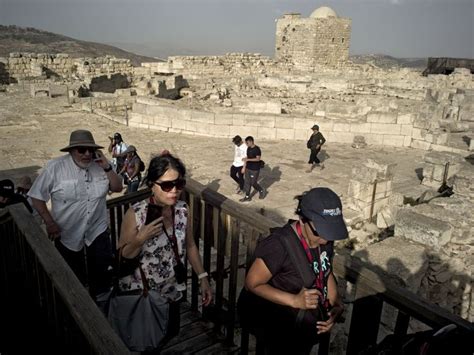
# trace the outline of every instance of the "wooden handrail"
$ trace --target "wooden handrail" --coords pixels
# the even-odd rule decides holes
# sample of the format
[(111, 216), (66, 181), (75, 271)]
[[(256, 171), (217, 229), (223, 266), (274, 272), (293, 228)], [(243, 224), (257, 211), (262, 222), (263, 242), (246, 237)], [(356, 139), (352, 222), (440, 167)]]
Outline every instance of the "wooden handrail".
[(14, 223), (18, 235), (24, 239), (21, 243), (28, 245), (42, 269), (49, 279), (54, 289), (59, 294), (63, 304), (88, 342), (93, 352), (99, 354), (130, 354), (123, 342), (112, 329), (102, 313), (93, 301), (74, 273), (69, 267), (32, 216), (23, 205), (12, 205), (1, 211), (0, 220), (4, 223)]

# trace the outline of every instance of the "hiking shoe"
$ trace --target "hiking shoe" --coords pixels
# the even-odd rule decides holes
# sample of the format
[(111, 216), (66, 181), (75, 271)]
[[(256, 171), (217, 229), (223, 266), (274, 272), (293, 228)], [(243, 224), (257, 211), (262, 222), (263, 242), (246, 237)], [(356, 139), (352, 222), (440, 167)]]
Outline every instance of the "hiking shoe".
[(264, 199), (267, 194), (267, 192), (264, 188), (263, 190), (259, 192), (259, 199)]
[(250, 202), (251, 200), (252, 199), (248, 196), (245, 196), (245, 197), (239, 200), (239, 202)]

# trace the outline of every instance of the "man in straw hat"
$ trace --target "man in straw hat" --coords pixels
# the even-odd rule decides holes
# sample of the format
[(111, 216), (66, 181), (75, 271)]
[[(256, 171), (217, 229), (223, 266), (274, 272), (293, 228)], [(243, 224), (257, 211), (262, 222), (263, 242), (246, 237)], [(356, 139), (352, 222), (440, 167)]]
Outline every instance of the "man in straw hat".
[[(48, 235), (55, 243), (58, 250), (81, 281), (89, 286), (89, 290), (92, 296), (107, 290), (111, 279), (111, 269), (113, 254), (109, 235), (106, 202), (106, 196), (109, 191), (118, 192), (122, 191), (122, 180), (113, 170), (107, 159), (99, 149), (104, 148), (96, 144), (91, 132), (86, 130), (76, 130), (71, 133), (69, 145), (60, 150), (69, 154), (50, 160), (34, 182), (28, 194), (32, 199), (33, 205), (44, 221)], [(87, 271), (88, 279), (86, 279), (86, 266), (84, 262), (84, 247), (87, 255)], [(47, 208), (46, 203), (51, 199), (51, 212)]]

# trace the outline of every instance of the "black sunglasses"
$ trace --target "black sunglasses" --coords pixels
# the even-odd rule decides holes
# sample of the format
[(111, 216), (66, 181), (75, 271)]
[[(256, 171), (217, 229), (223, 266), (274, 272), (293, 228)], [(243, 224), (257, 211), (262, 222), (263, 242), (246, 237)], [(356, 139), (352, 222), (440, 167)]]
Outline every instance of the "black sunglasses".
[(304, 217), (303, 218), (303, 222), (307, 224), (311, 230), (312, 234), (315, 236), (319, 236), (318, 232), (316, 231), (311, 223), (311, 222), (308, 218)]
[(177, 190), (181, 190), (185, 187), (186, 183), (186, 179), (178, 178), (178, 179), (171, 181), (156, 181), (153, 183), (161, 187), (161, 189), (165, 192), (170, 192), (175, 186)]
[(77, 152), (81, 154), (85, 154), (88, 150), (92, 155), (96, 150), (95, 148), (87, 147), (79, 147), (75, 149), (77, 150)]

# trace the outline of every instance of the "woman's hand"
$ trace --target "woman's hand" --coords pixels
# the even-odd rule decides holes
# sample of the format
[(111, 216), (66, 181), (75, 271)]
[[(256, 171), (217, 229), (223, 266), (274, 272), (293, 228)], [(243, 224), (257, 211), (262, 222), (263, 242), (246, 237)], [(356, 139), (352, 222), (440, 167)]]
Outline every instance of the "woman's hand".
[(212, 299), (212, 289), (211, 289), (209, 281), (207, 277), (201, 279), (201, 286), (202, 304), (203, 306), (207, 306), (211, 303)]
[(163, 229), (163, 217), (159, 217), (148, 224), (142, 226), (137, 235), (136, 238), (143, 243), (152, 238), (162, 233)]
[(330, 332), (335, 323), (335, 322), (342, 313), (344, 308), (342, 304), (337, 304), (332, 307), (328, 314), (329, 316), (328, 320), (324, 321), (318, 321), (316, 326), (317, 330), (317, 333), (320, 334)]
[(294, 295), (293, 308), (304, 309), (316, 309), (318, 306), (320, 296), (322, 295), (320, 291), (316, 289), (307, 289), (303, 287), (298, 294)]

